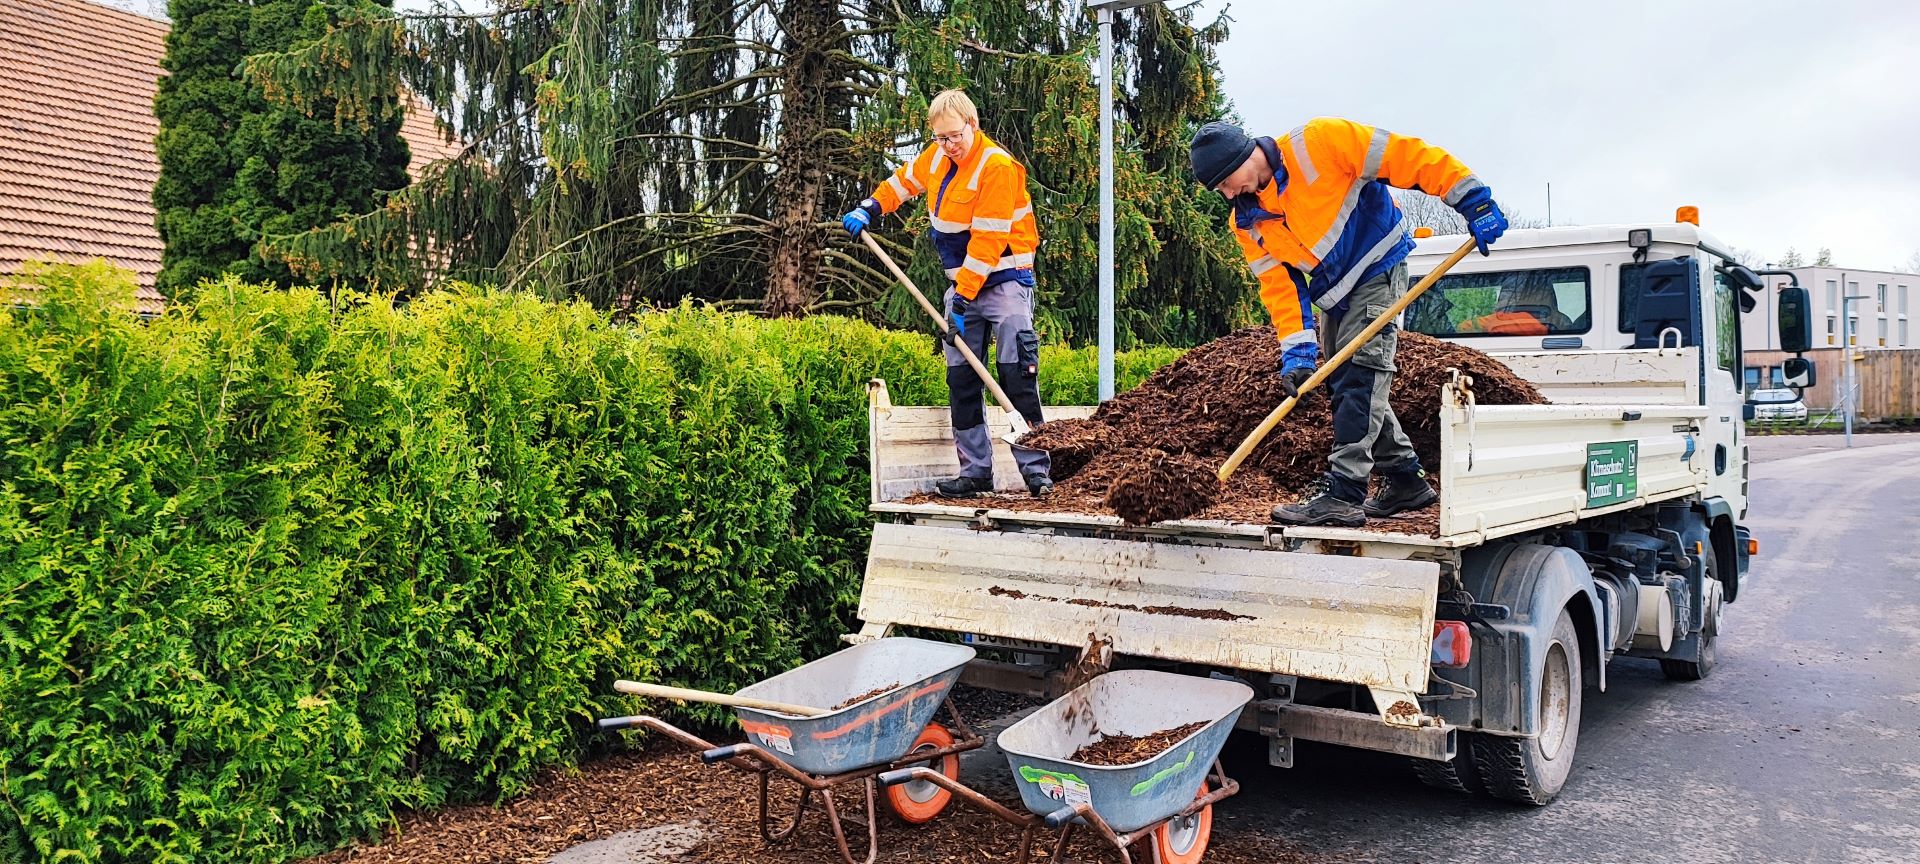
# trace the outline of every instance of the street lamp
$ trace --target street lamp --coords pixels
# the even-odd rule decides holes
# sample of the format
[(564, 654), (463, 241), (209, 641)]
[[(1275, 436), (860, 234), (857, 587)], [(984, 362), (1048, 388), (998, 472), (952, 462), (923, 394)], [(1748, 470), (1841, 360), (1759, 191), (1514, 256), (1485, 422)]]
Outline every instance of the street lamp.
[(1852, 322), (1851, 305), (1854, 301), (1869, 299), (1867, 295), (1847, 295), (1842, 298), (1842, 344), (1845, 375), (1845, 392), (1843, 396), (1843, 414), (1845, 430), (1845, 446), (1850, 448), (1852, 444), (1853, 419), (1856, 407), (1855, 400), (1855, 362), (1853, 341), (1856, 336)]
[(1854, 368), (1855, 354), (1854, 341), (1857, 337), (1856, 329), (1853, 325), (1852, 302), (1869, 299), (1866, 295), (1845, 295), (1842, 299), (1842, 345), (1845, 374), (1844, 417), (1846, 447), (1851, 447), (1854, 414), (1857, 408), (1855, 372)]
[(1100, 199), (1098, 262), (1098, 398), (1102, 402), (1112, 399), (1115, 389), (1114, 352), (1115, 329), (1113, 159), (1113, 56), (1112, 24), (1115, 12), (1159, 2), (1161, 0), (1089, 0), (1088, 6), (1095, 11), (1100, 35)]

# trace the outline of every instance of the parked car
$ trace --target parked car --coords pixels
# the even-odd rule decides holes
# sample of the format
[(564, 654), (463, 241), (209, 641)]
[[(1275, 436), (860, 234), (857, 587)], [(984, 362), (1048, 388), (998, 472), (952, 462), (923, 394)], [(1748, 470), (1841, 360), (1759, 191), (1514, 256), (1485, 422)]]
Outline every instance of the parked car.
[(1808, 418), (1808, 408), (1797, 392), (1790, 389), (1761, 389), (1752, 392), (1747, 401), (1754, 406), (1754, 420), (1764, 422), (1805, 422)]

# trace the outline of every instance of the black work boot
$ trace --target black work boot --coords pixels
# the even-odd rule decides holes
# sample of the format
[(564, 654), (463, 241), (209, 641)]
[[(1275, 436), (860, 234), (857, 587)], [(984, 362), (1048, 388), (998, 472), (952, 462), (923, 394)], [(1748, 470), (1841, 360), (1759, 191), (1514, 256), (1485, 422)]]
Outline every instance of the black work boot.
[(935, 492), (938, 496), (948, 498), (973, 498), (993, 491), (993, 484), (990, 478), (960, 476), (940, 481), (935, 484)]
[(1051, 494), (1054, 487), (1049, 475), (1036, 473), (1024, 476), (1025, 483), (1033, 498), (1044, 498)]
[(1281, 524), (1311, 526), (1328, 525), (1339, 527), (1363, 527), (1367, 518), (1359, 504), (1335, 497), (1330, 488), (1323, 483), (1317, 486), (1306, 500), (1293, 504), (1276, 506), (1271, 513), (1273, 521)]
[(1437, 501), (1438, 493), (1427, 483), (1424, 470), (1410, 474), (1387, 475), (1378, 494), (1368, 498), (1361, 507), (1366, 517), (1377, 518), (1389, 517), (1403, 512), (1423, 508)]

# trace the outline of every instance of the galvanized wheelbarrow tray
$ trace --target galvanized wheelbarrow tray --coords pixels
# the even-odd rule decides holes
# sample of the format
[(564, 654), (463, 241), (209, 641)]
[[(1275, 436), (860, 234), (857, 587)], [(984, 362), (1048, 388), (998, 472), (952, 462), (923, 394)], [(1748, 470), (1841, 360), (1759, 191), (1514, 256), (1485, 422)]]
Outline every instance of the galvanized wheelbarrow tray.
[[(666, 695), (733, 705), (748, 742), (719, 747), (651, 715), (600, 719), (599, 729), (649, 728), (699, 753), (704, 764), (723, 762), (758, 776), (759, 829), (766, 842), (779, 843), (793, 838), (817, 792), (841, 856), (849, 864), (858, 864), (846, 838), (845, 823), (835, 798), (835, 788), (859, 782), (864, 798), (868, 864), (878, 856), (874, 775), (915, 765), (935, 777), (958, 780), (960, 753), (980, 747), (985, 740), (971, 729), (947, 695), (976, 651), (966, 646), (895, 636), (850, 647), (743, 689), (730, 696), (619, 682), (623, 692)], [(922, 781), (897, 784), (883, 790), (890, 809), (908, 824), (926, 823), (943, 811), (953, 796), (937, 784)], [(769, 812), (769, 782), (776, 772), (800, 786), (801, 794), (790, 821), (776, 828)], [(944, 707), (952, 724), (951, 731), (933, 718)]]
[[(1150, 837), (1154, 860), (1160, 864), (1192, 864), (1199, 861), (1210, 837), (1212, 804), (1236, 794), (1240, 786), (1225, 776), (1217, 758), (1239, 714), (1254, 694), (1251, 688), (1239, 682), (1144, 670), (1121, 670), (1099, 676), (1001, 732), (998, 738), (1029, 814), (1015, 812), (950, 779), (918, 767), (885, 772), (877, 778), (882, 786), (911, 782), (933, 783), (1023, 829), (1018, 861), (1030, 860), (1032, 837), (1039, 826), (1058, 832), (1050, 860), (1060, 861), (1075, 826), (1088, 825), (1119, 851), (1123, 863), (1132, 864), (1131, 846)], [(1144, 736), (1196, 722), (1204, 724), (1151, 758), (1130, 765), (1104, 766), (1071, 761), (1071, 754), (1107, 734)]]

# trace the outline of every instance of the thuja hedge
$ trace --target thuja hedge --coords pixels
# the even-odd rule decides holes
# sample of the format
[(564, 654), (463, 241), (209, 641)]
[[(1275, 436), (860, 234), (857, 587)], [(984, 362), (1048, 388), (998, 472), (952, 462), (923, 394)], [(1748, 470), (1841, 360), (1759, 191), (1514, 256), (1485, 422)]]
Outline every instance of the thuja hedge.
[[(685, 307), (614, 326), (593, 309), (474, 289), (429, 293), (404, 304), (208, 282), (193, 303), (141, 324), (116, 300), (132, 294), (126, 275), (102, 266), (33, 271), (34, 297), (0, 316), (0, 861), (278, 861), (378, 831), (396, 810), (514, 794), (542, 767), (577, 757), (590, 717), (629, 707), (610, 697), (613, 677), (649, 678), (702, 688), (731, 689), (825, 652), (850, 625), (866, 533), (865, 380), (884, 376), (900, 403), (940, 404), (944, 375), (929, 338), (832, 318), (772, 321)], [(1053, 399), (1091, 399), (1091, 376), (1067, 374)], [(1173, 353), (1122, 357), (1129, 381)], [(1053, 349), (1048, 358), (1069, 370), (1091, 365), (1091, 353)]]

